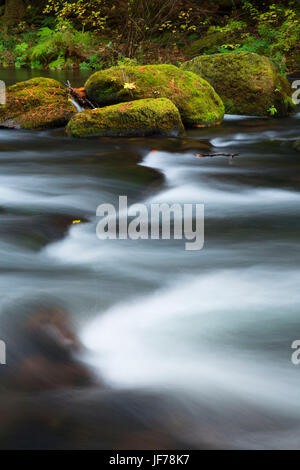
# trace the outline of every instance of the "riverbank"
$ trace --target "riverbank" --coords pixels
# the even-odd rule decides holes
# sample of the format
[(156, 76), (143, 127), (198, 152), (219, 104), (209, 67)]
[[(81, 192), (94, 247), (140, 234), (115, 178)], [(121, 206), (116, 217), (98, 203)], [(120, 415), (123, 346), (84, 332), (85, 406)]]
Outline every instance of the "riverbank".
[[(116, 65), (164, 63), (177, 64), (203, 54), (226, 53), (234, 51), (239, 52), (254, 52), (271, 58), (283, 72), (292, 73), (300, 69), (300, 39), (299, 10), (296, 5), (292, 7), (279, 4), (272, 4), (263, 7), (255, 2), (238, 2), (236, 6), (213, 2), (203, 16), (201, 8), (194, 5), (170, 12), (170, 20), (163, 22), (157, 13), (159, 23), (147, 27), (147, 21), (151, 23), (151, 18), (138, 18), (138, 25), (133, 37), (124, 33), (124, 24), (116, 19), (112, 9), (104, 19), (101, 28), (87, 24), (92, 21), (92, 16), (87, 16), (85, 25), (82, 18), (57, 9), (56, 13), (50, 8), (43, 17), (37, 16), (30, 20), (30, 12), (25, 17), (25, 21), (11, 26), (9, 37), (5, 29), (5, 18), (0, 29), (0, 66), (20, 68), (29, 67), (35, 70), (69, 70), (73, 69), (88, 70), (100, 70)], [(131, 21), (125, 14), (124, 21)], [(110, 22), (110, 13), (115, 20)], [(168, 7), (160, 5), (161, 10)], [(134, 27), (132, 23), (127, 30)]]

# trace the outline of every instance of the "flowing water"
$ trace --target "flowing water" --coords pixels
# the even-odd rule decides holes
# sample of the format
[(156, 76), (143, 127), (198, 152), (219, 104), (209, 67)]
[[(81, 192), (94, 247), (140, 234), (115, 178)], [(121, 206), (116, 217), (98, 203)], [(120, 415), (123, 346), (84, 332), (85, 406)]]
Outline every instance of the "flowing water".
[[(300, 114), (293, 117), (277, 120), (227, 116), (219, 128), (190, 130), (186, 139), (124, 139), (72, 140), (59, 131), (39, 132), (0, 130), (0, 205), (1, 215), (0, 238), (0, 309), (13, 302), (44, 295), (64, 304), (71, 313), (73, 322), (86, 349), (84, 359), (112, 387), (113, 393), (137, 390), (158, 395), (174, 415), (188, 445), (229, 448), (299, 448), (300, 414), (300, 369), (291, 362), (291, 343), (300, 337), (300, 275), (299, 271), (300, 253), (299, 239), (300, 219), (300, 155), (293, 147), (293, 141), (299, 137)], [(117, 204), (119, 195), (127, 195), (130, 202), (204, 203), (205, 207), (205, 245), (201, 251), (184, 251), (184, 240), (99, 240), (96, 236), (96, 207), (105, 202)], [(240, 153), (231, 161), (228, 157), (200, 158), (195, 155), (204, 150), (210, 152)], [(178, 406), (183, 408), (182, 422), (175, 412)], [(82, 421), (91, 419), (90, 415), (82, 413)], [(71, 224), (72, 219), (80, 219), (83, 223)], [(118, 425), (123, 426), (121, 414)]]

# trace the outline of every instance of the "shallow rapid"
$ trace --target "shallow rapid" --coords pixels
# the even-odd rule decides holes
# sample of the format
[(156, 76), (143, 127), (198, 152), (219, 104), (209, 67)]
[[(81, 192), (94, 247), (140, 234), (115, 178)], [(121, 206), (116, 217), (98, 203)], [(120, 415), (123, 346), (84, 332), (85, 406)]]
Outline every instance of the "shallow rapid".
[[(46, 295), (66, 305), (85, 348), (84, 361), (115, 390), (139, 390), (161, 394), (167, 402), (174, 399), (183, 406), (186, 423), (182, 423), (182, 430), (189, 445), (229, 448), (299, 448), (300, 412), (300, 368), (291, 363), (292, 341), (300, 339), (299, 242), (300, 214), (300, 155), (293, 147), (293, 141), (299, 138), (300, 114), (290, 118), (277, 120), (227, 116), (220, 127), (189, 131), (186, 139), (127, 139), (72, 140), (59, 131), (35, 132), (0, 130), (0, 281), (0, 309), (17, 300)], [(127, 195), (130, 202), (204, 203), (205, 207), (205, 244), (201, 251), (185, 251), (183, 240), (99, 240), (96, 236), (96, 207), (103, 202), (117, 204), (119, 195)], [(200, 158), (195, 155), (204, 149), (209, 152), (231, 152), (240, 154), (231, 160), (224, 156)]]

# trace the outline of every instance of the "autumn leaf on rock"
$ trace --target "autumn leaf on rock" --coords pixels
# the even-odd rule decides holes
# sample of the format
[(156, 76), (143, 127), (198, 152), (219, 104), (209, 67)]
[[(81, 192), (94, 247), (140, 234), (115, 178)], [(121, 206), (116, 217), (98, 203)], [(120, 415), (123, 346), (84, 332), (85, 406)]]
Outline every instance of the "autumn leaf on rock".
[(131, 83), (127, 82), (124, 84), (124, 89), (132, 90), (136, 89), (136, 87), (135, 83)]

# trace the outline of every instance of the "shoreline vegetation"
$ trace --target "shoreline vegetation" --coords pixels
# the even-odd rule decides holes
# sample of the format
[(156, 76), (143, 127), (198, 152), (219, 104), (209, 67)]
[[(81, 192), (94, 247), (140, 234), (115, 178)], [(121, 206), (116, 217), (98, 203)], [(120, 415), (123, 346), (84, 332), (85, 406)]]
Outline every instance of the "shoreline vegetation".
[[(286, 73), (296, 71), (299, 66), (300, 29), (299, 12), (293, 2), (282, 0), (281, 5), (267, 2), (261, 7), (259, 3), (243, 0), (234, 2), (220, 1), (210, 2), (191, 0), (187, 1), (167, 0), (163, 5), (157, 0), (125, 0), (117, 4), (105, 0), (69, 2), (62, 0), (46, 0), (42, 2), (19, 0), (6, 0), (2, 5), (2, 17), (0, 35), (0, 66), (29, 67), (41, 70), (41, 77), (18, 83), (7, 88), (6, 104), (0, 107), (0, 126), (9, 128), (42, 129), (66, 127), (66, 134), (76, 137), (139, 137), (153, 135), (176, 137), (184, 134), (186, 129), (194, 127), (209, 127), (221, 124), (225, 113), (265, 117), (284, 117), (293, 114), (296, 110)], [(42, 78), (44, 69), (62, 69), (91, 70), (90, 78), (77, 90), (69, 83), (63, 85), (55, 80)]]
[(276, 63), (282, 72), (291, 73), (300, 70), (300, 24), (299, 5), (294, 1), (285, 0), (275, 3), (271, 1), (225, 0), (206, 1), (196, 0), (167, 0), (163, 3), (159, 0), (80, 0), (73, 2), (62, 0), (0, 0), (0, 67), (8, 67), (59, 70), (67, 69), (94, 70), (106, 69), (116, 65), (172, 64), (177, 65), (198, 56), (219, 53), (226, 54), (230, 52), (252, 52), (269, 57)]

